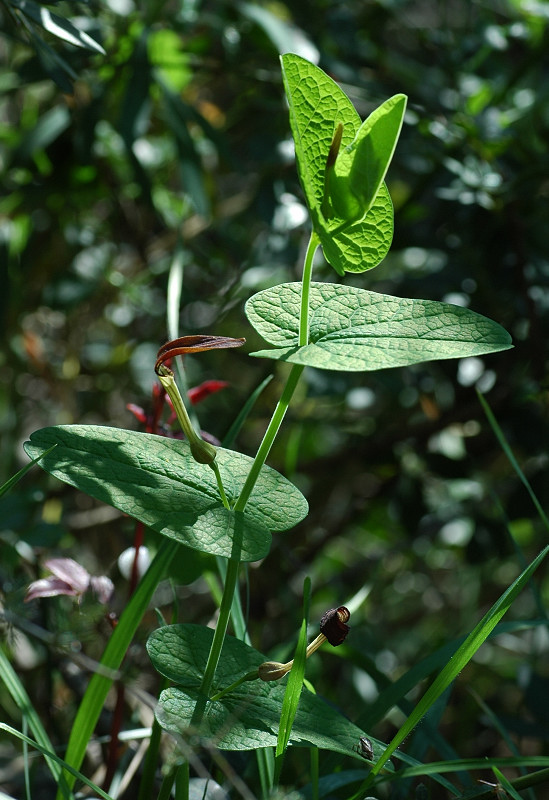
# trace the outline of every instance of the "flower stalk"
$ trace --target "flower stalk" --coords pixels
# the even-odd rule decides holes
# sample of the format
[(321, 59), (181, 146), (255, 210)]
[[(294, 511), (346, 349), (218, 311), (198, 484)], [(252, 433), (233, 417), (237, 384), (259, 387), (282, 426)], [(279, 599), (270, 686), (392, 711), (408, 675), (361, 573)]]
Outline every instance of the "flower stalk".
[(159, 380), (169, 397), (171, 401), (181, 427), (189, 443), (192, 456), (198, 463), (212, 465), (216, 457), (216, 450), (214, 446), (203, 440), (195, 430), (192, 424), (180, 393), (175, 381), (173, 372), (163, 364), (159, 364), (157, 371)]

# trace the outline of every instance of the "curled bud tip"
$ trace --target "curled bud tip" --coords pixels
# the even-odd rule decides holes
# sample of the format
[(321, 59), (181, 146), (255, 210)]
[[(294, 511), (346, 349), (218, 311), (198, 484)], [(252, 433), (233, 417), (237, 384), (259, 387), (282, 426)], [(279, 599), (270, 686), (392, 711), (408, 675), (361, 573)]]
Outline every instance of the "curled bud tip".
[(343, 606), (336, 609), (331, 609), (322, 616), (320, 623), (320, 630), (332, 646), (337, 646), (344, 642), (349, 630), (349, 626), (345, 623), (350, 619), (350, 611)]

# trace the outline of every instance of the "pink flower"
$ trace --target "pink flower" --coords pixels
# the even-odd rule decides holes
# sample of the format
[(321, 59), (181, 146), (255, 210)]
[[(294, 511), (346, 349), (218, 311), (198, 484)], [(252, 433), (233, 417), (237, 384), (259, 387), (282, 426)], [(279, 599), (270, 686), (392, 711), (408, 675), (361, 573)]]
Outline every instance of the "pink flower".
[(106, 604), (114, 591), (114, 585), (107, 576), (91, 576), (85, 568), (71, 558), (54, 558), (46, 561), (44, 565), (53, 574), (33, 582), (29, 586), (25, 598), (26, 602), (39, 598), (63, 595), (76, 597), (80, 600), (83, 594), (91, 588), (96, 594), (100, 603)]

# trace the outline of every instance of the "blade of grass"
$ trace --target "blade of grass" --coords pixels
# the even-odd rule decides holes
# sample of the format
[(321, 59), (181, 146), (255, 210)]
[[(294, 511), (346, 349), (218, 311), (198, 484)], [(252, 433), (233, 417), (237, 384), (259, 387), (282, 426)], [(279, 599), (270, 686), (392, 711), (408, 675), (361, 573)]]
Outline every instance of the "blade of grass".
[(437, 699), (452, 682), (471, 659), (509, 608), (532, 575), (549, 551), (549, 545), (532, 562), (500, 597), (469, 635), (440, 673), (426, 692), (388, 746), (382, 756), (373, 767), (363, 787), (365, 789), (371, 784), (373, 779), (381, 770), (391, 755), (420, 721)]
[(272, 796), (274, 784), (274, 763), (275, 763), (273, 747), (267, 748), (259, 748), (256, 753), (262, 797), (266, 799)]
[[(153, 796), (153, 792), (159, 753), (162, 730), (157, 720), (154, 719), (151, 732), (148, 749), (144, 760), (139, 789), (138, 800), (148, 800)], [(159, 693), (170, 685), (168, 679), (162, 679), (159, 689)]]
[[(27, 741), (23, 740), (23, 748), (24, 774), (25, 793), (27, 800), (31, 800), (30, 768), (29, 759), (29, 745)], [(22, 734), (26, 737), (28, 733), (28, 725), (26, 717), (23, 717), (22, 722)]]
[(285, 752), (289, 742), (292, 727), (297, 710), (302, 689), (305, 674), (307, 639), (307, 624), (309, 609), (311, 583), (310, 578), (306, 578), (304, 583), (303, 618), (292, 667), (289, 674), (282, 706), (275, 757), (275, 769), (274, 782), (276, 786), (279, 782)]
[(47, 760), (56, 764), (58, 774), (61, 774), (61, 767), (65, 770), (69, 772), (72, 777), (72, 784), (77, 779), (83, 782), (94, 791), (97, 795), (105, 800), (114, 800), (108, 794), (77, 770), (69, 765), (49, 748), (43, 746), (5, 723), (0, 723), (0, 729), (17, 738), (42, 754)]
[(28, 471), (40, 460), (50, 453), (58, 445), (54, 444), (54, 445), (31, 461), (27, 464), (0, 487), (0, 497), (9, 491)]
[[(410, 714), (413, 705), (406, 699), (406, 695), (418, 684), (447, 662), (467, 637), (462, 636), (445, 644), (415, 664), (393, 683), (385, 675), (375, 668), (375, 663), (366, 655), (345, 643), (335, 651), (334, 655), (354, 664), (372, 677), (381, 693), (367, 709), (354, 720), (355, 724), (367, 731), (371, 729), (384, 718), (391, 708), (396, 706), (405, 714)], [(500, 634), (523, 630), (539, 626), (546, 626), (544, 618), (540, 620), (500, 622), (489, 636), (494, 637)]]
[[(138, 585), (123, 613), (108, 643), (101, 660), (101, 666), (111, 670), (117, 670), (121, 663), (149, 603), (155, 589), (178, 548), (177, 542), (166, 539), (161, 545), (149, 568)], [(71, 769), (78, 769), (82, 762), (90, 738), (94, 729), (113, 679), (102, 674), (94, 673), (78, 710), (71, 732), (66, 754), (66, 762)], [(74, 779), (68, 779), (69, 786), (74, 785)], [(62, 800), (58, 791), (57, 800)]]
[[(0, 647), (0, 677), (12, 698), (22, 713), (24, 719), (26, 719), (38, 745), (38, 749), (42, 748), (43, 752), (52, 752), (54, 748), (44, 727), (22, 683), (3, 650)], [(46, 762), (55, 781), (59, 782), (59, 788), (63, 797), (67, 798), (71, 796), (70, 790), (63, 779), (62, 774), (56, 759), (51, 759), (46, 756)]]
[[(485, 397), (477, 391), (478, 397), (490, 425), (499, 443), (519, 478), (527, 490), (538, 513), (545, 526), (549, 531), (549, 521), (541, 505), (515, 457)], [(493, 500), (503, 519), (522, 568), (526, 567), (526, 560), (523, 552), (512, 531), (510, 522), (502, 505), (495, 493), (491, 491)], [(531, 589), (541, 617), (547, 619), (547, 612), (538, 588), (536, 584), (532, 581)]]
[(518, 793), (514, 788), (510, 782), (497, 767), (493, 767), (493, 771), (496, 778), (499, 783), (507, 793), (514, 800), (523, 800)]
[(241, 428), (260, 395), (273, 378), (273, 375), (269, 375), (260, 383), (247, 399), (244, 405), (221, 442), (224, 448), (231, 449), (238, 434)]
[(549, 530), (549, 520), (537, 498), (528, 480), (524, 474), (513, 453), (488, 403), (483, 395), (477, 391), (478, 397), (490, 425), (499, 443), (518, 476), (525, 487), (537, 511), (547, 530)]
[[(512, 737), (498, 717), (493, 711), (478, 694), (470, 687), (469, 692), (491, 722), (493, 727), (499, 734), (511, 752), (515, 757), (520, 758), (520, 753)], [(523, 766), (520, 770), (520, 775), (526, 775), (526, 771)], [(535, 800), (533, 793), (530, 793), (531, 800)]]
[[(492, 769), (494, 766), (503, 768), (532, 767), (538, 767), (547, 768), (549, 764), (549, 756), (522, 756), (518, 757), (484, 758), (470, 758), (447, 761), (432, 762), (425, 764), (419, 764), (407, 767), (394, 773), (385, 772), (384, 779), (390, 781), (396, 780), (407, 777), (415, 777), (445, 773), (452, 773), (464, 771)], [(473, 795), (477, 792), (467, 792), (466, 796)], [(549, 772), (544, 776), (549, 778)]]
[(172, 262), (170, 266), (167, 290), (167, 306), (166, 310), (168, 339), (173, 341), (179, 337), (179, 321), (181, 302), (185, 256), (185, 252), (181, 240), (177, 242)]

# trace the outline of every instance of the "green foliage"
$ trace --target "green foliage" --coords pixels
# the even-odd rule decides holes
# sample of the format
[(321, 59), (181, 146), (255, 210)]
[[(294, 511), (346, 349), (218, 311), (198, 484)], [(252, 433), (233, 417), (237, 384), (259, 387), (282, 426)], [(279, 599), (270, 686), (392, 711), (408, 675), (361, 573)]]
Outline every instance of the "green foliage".
[(30, 0), (4, 0), (5, 12), (17, 31), (17, 35), (26, 38), (34, 49), (44, 70), (63, 91), (72, 92), (72, 82), (77, 76), (71, 65), (44, 37), (44, 32), (56, 40), (74, 47), (106, 55), (106, 51), (98, 41), (79, 25), (75, 25), (71, 20), (49, 9), (46, 4), (40, 4)]
[[(160, 696), (158, 716), (163, 728), (176, 733), (193, 735), (189, 725), (199, 693), (202, 677), (202, 665), (206, 662), (213, 635), (210, 629), (201, 626), (184, 624), (166, 626), (158, 629), (149, 637), (147, 648), (155, 668), (177, 685), (164, 691)], [(257, 679), (245, 683), (219, 700), (209, 703), (199, 734), (220, 749), (233, 750), (251, 750), (276, 745), (285, 686), (275, 682), (265, 683)], [(291, 732), (291, 744), (308, 747), (312, 745), (350, 755), (362, 731), (315, 694), (304, 691)], [(214, 687), (215, 694), (230, 685), (244, 674), (254, 670), (267, 659), (257, 650), (228, 635), (224, 642)], [(381, 754), (380, 744), (376, 742), (376, 754)]]
[[(292, 484), (270, 468), (264, 467), (244, 513), (241, 526), (233, 511), (224, 507), (219, 495), (214, 474), (206, 465), (199, 464), (193, 459), (187, 442), (134, 432), (91, 426), (69, 426), (45, 429), (33, 433), (25, 448), (31, 457), (37, 457), (56, 444), (55, 454), (44, 455), (43, 468), (60, 479), (96, 498), (116, 507), (160, 533), (196, 550), (231, 558), (236, 528), (242, 536), (240, 560), (256, 561), (268, 553), (271, 539), (270, 530), (284, 530), (298, 523), (307, 513), (307, 501)], [(217, 459), (227, 497), (234, 504), (241, 490), (253, 460), (242, 454), (218, 448)]]
[(379, 772), (386, 760), (404, 740), (457, 677), (465, 666), (475, 654), (516, 599), (518, 595), (529, 581), (533, 573), (549, 553), (549, 547), (546, 547), (529, 566), (511, 585), (479, 622), (438, 675), (416, 707), (387, 748), (383, 756), (373, 768), (372, 774)]
[(268, 289), (253, 296), (247, 303), (246, 313), (254, 329), (278, 349), (260, 351), (251, 355), (281, 359), (293, 363), (333, 370), (374, 370), (413, 364), (430, 360), (471, 356), (508, 349), (511, 345), (508, 333), (497, 324), (465, 308), (431, 301), (396, 298), (346, 286), (318, 283), (312, 284), (310, 299), (310, 344), (298, 348), (300, 293), (300, 284), (293, 283)]
[[(160, 547), (164, 568), (145, 580), (148, 591), (183, 562), (202, 570), (202, 580), (171, 593), (163, 585), (155, 600), (165, 618), (204, 625), (212, 619), (212, 604), (233, 591), (233, 632), (271, 657), (287, 659), (295, 649), (303, 574), (312, 577), (311, 619), (352, 597), (352, 628), (346, 645), (325, 649), (307, 662), (307, 679), (362, 732), (374, 732), (375, 759), (422, 700), (424, 681), (435, 682), (466, 633), (546, 544), (546, 531), (529, 504), (547, 484), (546, 364), (547, 360), (546, 178), (547, 27), (542, 3), (476, 4), (314, 2), (223, 5), (184, 2), (168, 12), (164, 4), (107, 3), (97, 6), (62, 1), (42, 16), (43, 3), (0, 3), (4, 69), (1, 98), (0, 309), (4, 348), (0, 358), (0, 420), (3, 480), (21, 468), (20, 445), (32, 429), (86, 422), (128, 427), (127, 401), (149, 408), (153, 355), (166, 336), (166, 294), (170, 313), (168, 330), (246, 335), (254, 352), (270, 343), (269, 362), (211, 353), (205, 360), (184, 359), (187, 386), (222, 377), (232, 386), (197, 409), (203, 428), (245, 453), (255, 453), (278, 396), (289, 368), (272, 360), (284, 349), (290, 358), (315, 349), (316, 370), (292, 365), (296, 388), (286, 424), (267, 447), (269, 462), (298, 485), (309, 501), (310, 515), (290, 536), (271, 536), (264, 520), (266, 562), (246, 570), (249, 609), (240, 608), (241, 581), (226, 558), (189, 550), (146, 530), (148, 548)], [(89, 606), (72, 607), (61, 598), (23, 605), (24, 590), (51, 546), (111, 574), (117, 585), (113, 611), (126, 604), (126, 588), (114, 565), (132, 532), (132, 519), (107, 510), (34, 470), (1, 498), (0, 571), (8, 622), (28, 632), (35, 667), (26, 662), (20, 633), (6, 641), (14, 666), (49, 735), (48, 753), (70, 742), (66, 761), (80, 764), (111, 683), (154, 685), (142, 643), (155, 622), (143, 595), (114, 629), (89, 623)], [(531, 592), (523, 593), (466, 669), (438, 699), (405, 741), (408, 768), (367, 793), (395, 799), (414, 796), (419, 775), (433, 797), (493, 797), (494, 788), (477, 784), (477, 777), (515, 787), (542, 796), (547, 754), (543, 628), (547, 580), (540, 568)], [(359, 303), (351, 319), (345, 310), (355, 293), (403, 309), (451, 310), (461, 360), (429, 360), (429, 342), (407, 325), (410, 362), (402, 370), (384, 369), (371, 353), (356, 360), (355, 316), (372, 307)], [(303, 747), (290, 747), (285, 756), (281, 791), (351, 798), (373, 766), (356, 753), (325, 752), (308, 760)], [(270, 748), (230, 755), (230, 766), (257, 797), (274, 790), (274, 755)], [(102, 663), (77, 714), (74, 671), (68, 694), (63, 663), (75, 657), (68, 640)], [(310, 291), (299, 294), (295, 269), (307, 224), (304, 197), (328, 266), (316, 257)], [(387, 172), (401, 114), (388, 115), (389, 136), (369, 137), (368, 123), (397, 91), (410, 98), (397, 150)], [(202, 766), (223, 783), (216, 736), (194, 739), (186, 716), (178, 728)], [(283, 64), (300, 184), (291, 160), (276, 58), (290, 44), (301, 56), (284, 54)], [(329, 306), (325, 328), (331, 349), (328, 358), (316, 305), (318, 286), (325, 297), (341, 290), (340, 330)], [(491, 437), (473, 389), (483, 390), (500, 424)], [(3, 718), (20, 728), (22, 715), (5, 689), (0, 691)], [(220, 516), (229, 517), (208, 471), (202, 475)], [(358, 167), (381, 147), (383, 164), (364, 176)], [(50, 776), (38, 758), (29, 777), (38, 787)], [(382, 172), (384, 182), (363, 219), (351, 220), (369, 201)], [(468, 310), (475, 308), (494, 318), (513, 334), (514, 350), (502, 328)], [(22, 779), (8, 777), (6, 792), (23, 797)], [(71, 471), (100, 457), (73, 453)], [(220, 658), (207, 696), (214, 697), (224, 666)], [(482, 325), (484, 344), (459, 339)], [(242, 303), (255, 294), (248, 306), (253, 329), (243, 327)], [(176, 261), (183, 287), (182, 304), (173, 289)], [(332, 267), (348, 284), (326, 284)], [(196, 674), (215, 662), (204, 650)], [(146, 770), (155, 786), (155, 752)], [(123, 673), (108, 672), (128, 653)], [(191, 717), (198, 694), (183, 704)], [(82, 45), (86, 35), (106, 53)], [(107, 640), (117, 647), (101, 658)], [(231, 691), (214, 703), (231, 704)]]
[[(315, 230), (320, 238), (326, 258), (338, 273), (363, 271), (377, 266), (388, 252), (393, 237), (393, 210), (389, 195), (381, 185), (391, 159), (401, 127), (404, 99), (400, 96), (389, 101), (392, 113), (383, 115), (379, 110), (362, 125), (355, 108), (337, 84), (316, 66), (293, 54), (286, 54), (281, 59), (285, 88), (290, 110), (290, 122), (295, 144), (297, 166)], [(338, 150), (343, 149), (331, 168), (327, 166), (328, 154), (338, 125), (343, 125)], [(384, 120), (389, 120), (389, 130), (385, 130)], [(365, 168), (370, 176), (365, 179)], [(325, 209), (328, 200), (329, 213)]]
[(375, 110), (361, 125), (354, 139), (335, 160), (333, 167), (326, 168), (326, 183), (325, 190), (328, 196), (328, 205), (333, 207), (334, 215), (345, 221), (346, 226), (363, 219), (371, 208), (382, 185), (394, 153), (403, 122), (407, 98), (403, 95), (396, 95), (388, 100)]

